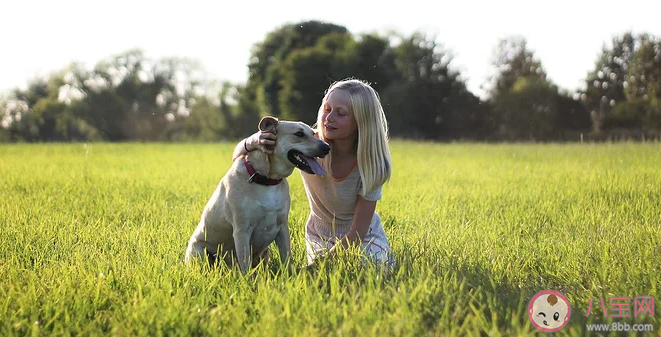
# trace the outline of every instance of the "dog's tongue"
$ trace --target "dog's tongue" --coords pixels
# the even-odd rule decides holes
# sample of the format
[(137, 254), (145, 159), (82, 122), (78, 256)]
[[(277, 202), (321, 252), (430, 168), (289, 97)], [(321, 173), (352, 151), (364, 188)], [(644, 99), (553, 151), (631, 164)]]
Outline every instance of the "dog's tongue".
[(310, 167), (315, 174), (323, 175), (327, 173), (326, 172), (318, 163), (314, 158), (306, 156), (302, 156), (307, 162)]

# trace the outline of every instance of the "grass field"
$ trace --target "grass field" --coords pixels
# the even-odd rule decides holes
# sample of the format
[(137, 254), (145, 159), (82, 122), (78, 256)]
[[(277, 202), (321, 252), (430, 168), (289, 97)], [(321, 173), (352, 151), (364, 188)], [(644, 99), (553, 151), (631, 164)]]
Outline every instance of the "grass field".
[[(339, 335), (356, 336), (513, 336), (542, 335), (528, 322), (527, 304), (535, 293), (549, 288), (567, 296), (572, 307), (570, 323), (555, 336), (590, 336), (585, 323), (647, 323), (655, 326), (649, 336), (661, 335), (661, 144), (488, 145), (478, 144), (432, 144), (392, 141), (394, 173), (377, 207), (399, 266), (390, 276), (360, 265), (349, 258), (332, 261), (315, 273), (279, 274), (277, 261), (245, 278), (232, 269), (208, 270), (187, 267), (182, 263), (185, 247), (205, 204), (229, 165), (233, 144), (80, 144), (0, 145), (0, 336), (116, 335), (301, 336)], [(290, 224), (294, 265), (305, 264), (303, 232), (309, 209), (298, 171), (290, 179), (292, 202)], [(603, 317), (599, 300), (621, 296), (630, 298), (632, 317), (634, 296), (654, 295), (657, 299), (655, 316), (644, 319)], [(590, 298), (595, 299), (590, 316), (586, 317)]]

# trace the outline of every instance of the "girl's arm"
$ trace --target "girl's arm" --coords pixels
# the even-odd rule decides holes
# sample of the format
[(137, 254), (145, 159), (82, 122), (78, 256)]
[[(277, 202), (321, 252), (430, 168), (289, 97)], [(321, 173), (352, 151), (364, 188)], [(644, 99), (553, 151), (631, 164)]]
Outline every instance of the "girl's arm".
[[(370, 227), (371, 221), (375, 211), (377, 201), (370, 201), (362, 199), (362, 197), (358, 196), (358, 200), (356, 204), (352, 225), (346, 236), (337, 244), (336, 244), (325, 254), (320, 255), (320, 258), (332, 256), (336, 255), (338, 249), (347, 248), (354, 244), (360, 245), (363, 238), (365, 238)], [(308, 268), (312, 268), (316, 265), (316, 261), (308, 265)]]
[[(359, 196), (356, 205), (351, 228), (345, 237), (341, 241), (342, 247), (346, 248), (354, 244), (360, 245), (362, 240), (366, 237), (376, 208), (377, 201), (368, 201)], [(331, 251), (333, 251), (335, 247), (332, 248)]]
[(237, 158), (248, 153), (249, 149), (248, 147), (247, 149), (247, 142), (248, 138), (246, 138), (242, 140), (235, 146), (234, 152), (233, 150), (232, 161), (233, 161)]

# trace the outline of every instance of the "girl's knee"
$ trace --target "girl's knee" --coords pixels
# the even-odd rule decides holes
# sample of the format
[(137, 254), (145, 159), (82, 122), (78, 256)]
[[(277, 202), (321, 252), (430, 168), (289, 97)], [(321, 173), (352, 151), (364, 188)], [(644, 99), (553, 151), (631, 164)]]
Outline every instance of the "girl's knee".
[(364, 257), (371, 262), (379, 266), (383, 266), (393, 268), (396, 266), (394, 257), (391, 250), (380, 247), (373, 245), (368, 245), (364, 252)]

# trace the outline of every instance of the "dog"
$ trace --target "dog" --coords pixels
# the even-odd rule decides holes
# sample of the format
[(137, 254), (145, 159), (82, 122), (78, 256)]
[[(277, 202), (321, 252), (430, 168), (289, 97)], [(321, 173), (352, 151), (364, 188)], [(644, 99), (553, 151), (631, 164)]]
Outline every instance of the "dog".
[(240, 269), (243, 274), (261, 262), (267, 263), (269, 255), (268, 246), (275, 241), (281, 259), (290, 270), (289, 259), (291, 251), (288, 218), (290, 207), (289, 185), (286, 179), (297, 168), (309, 174), (327, 174), (313, 157), (325, 157), (330, 151), (330, 144), (316, 138), (313, 129), (305, 123), (279, 120), (269, 115), (261, 119), (258, 126), (260, 130), (275, 133), (277, 138), (273, 154), (266, 154), (258, 149), (236, 159), (223, 177), (203, 210), (200, 221), (190, 238), (185, 255), (185, 263), (189, 263), (195, 258), (208, 258), (209, 263), (214, 265), (217, 258), (221, 258), (231, 266), (237, 261)]

